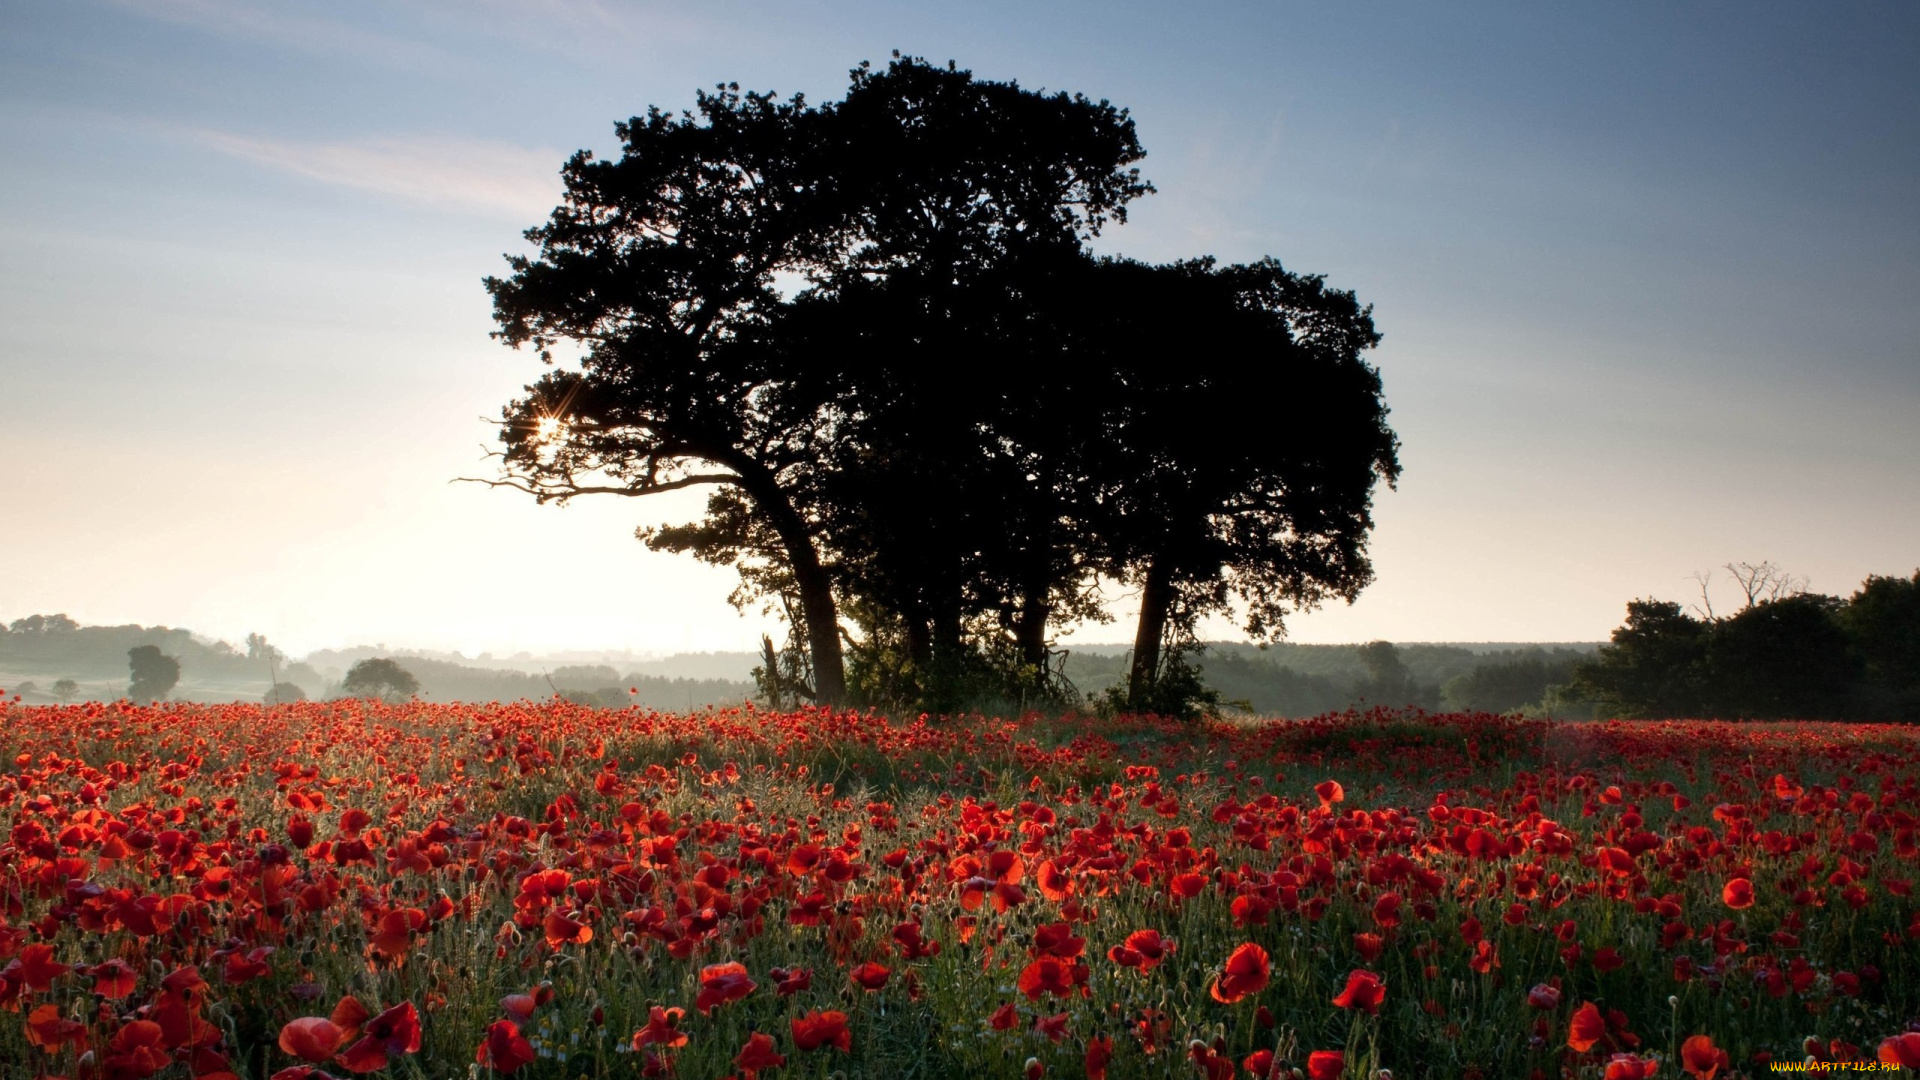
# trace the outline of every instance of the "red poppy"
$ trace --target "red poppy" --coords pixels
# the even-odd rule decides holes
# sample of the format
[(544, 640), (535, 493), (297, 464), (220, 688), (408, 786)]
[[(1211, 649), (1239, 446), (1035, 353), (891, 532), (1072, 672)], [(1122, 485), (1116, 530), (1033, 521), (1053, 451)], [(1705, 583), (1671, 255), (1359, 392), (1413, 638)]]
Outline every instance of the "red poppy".
[(1186, 872), (1174, 876), (1169, 883), (1169, 890), (1172, 895), (1184, 899), (1191, 899), (1198, 896), (1205, 888), (1207, 881), (1206, 875), (1193, 872)]
[(678, 1007), (651, 1006), (647, 1025), (636, 1031), (632, 1039), (632, 1047), (637, 1051), (651, 1044), (670, 1049), (686, 1045), (689, 1037), (679, 1027), (680, 1020), (685, 1016), (685, 1010)]
[(346, 1033), (329, 1019), (318, 1017), (302, 1017), (286, 1023), (279, 1034), (278, 1045), (283, 1052), (310, 1062), (319, 1063), (328, 1060), (346, 1039)]
[(16, 961), (9, 965), (18, 981), (37, 994), (51, 989), (52, 980), (72, 970), (71, 966), (52, 961), (54, 947), (46, 944), (32, 944), (25, 947)]
[(1086, 965), (1050, 956), (1043, 956), (1028, 964), (1019, 977), (1017, 983), (1019, 991), (1033, 1001), (1048, 993), (1064, 997), (1073, 994), (1077, 987), (1085, 985), (1090, 974)]
[(1607, 1028), (1606, 1021), (1595, 1004), (1588, 1002), (1582, 1004), (1571, 1017), (1567, 1045), (1577, 1052), (1587, 1052), (1606, 1035)]
[(750, 978), (744, 965), (736, 962), (705, 966), (700, 973), (701, 988), (696, 997), (695, 1008), (704, 1015), (711, 1016), (715, 1007), (741, 999), (750, 994), (757, 984)]
[(1015, 1005), (1011, 1003), (1005, 1003), (993, 1012), (989, 1019), (990, 1026), (996, 1030), (1011, 1030), (1018, 1026), (1018, 1015)]
[(88, 974), (94, 979), (93, 993), (109, 1000), (120, 1000), (131, 994), (135, 986), (137, 973), (123, 958), (115, 957), (90, 967)]
[(1242, 1066), (1258, 1080), (1273, 1080), (1275, 1073), (1275, 1052), (1269, 1048), (1262, 1048), (1249, 1055), (1242, 1062)]
[(25, 1034), (29, 1043), (39, 1047), (50, 1054), (58, 1054), (69, 1042), (85, 1047), (87, 1028), (85, 1024), (63, 1017), (60, 1006), (49, 1003), (37, 1007), (30, 1013), (25, 1025)]
[(521, 1067), (533, 1063), (537, 1058), (536, 1052), (513, 1021), (503, 1019), (494, 1022), (486, 1030), (485, 1037), (477, 1049), (474, 1061), (482, 1067), (506, 1074), (511, 1074)]
[(337, 1059), (338, 1063), (352, 1072), (361, 1073), (374, 1071), (386, 1067), (390, 1054), (417, 1053), (421, 1044), (421, 1030), (417, 1011), (410, 1001), (384, 1011), (367, 1022), (362, 1038), (346, 1049)]
[(1345, 1070), (1345, 1060), (1343, 1051), (1321, 1051), (1312, 1051), (1307, 1058), (1307, 1073), (1310, 1080), (1339, 1080)]
[(1738, 910), (1749, 908), (1754, 904), (1755, 896), (1751, 879), (1736, 878), (1728, 881), (1723, 888), (1722, 893), (1723, 902), (1730, 908)]
[(1350, 972), (1346, 986), (1332, 1001), (1338, 1008), (1363, 1009), (1370, 1015), (1377, 1015), (1379, 1007), (1384, 999), (1385, 985), (1379, 976), (1372, 972), (1358, 969)]
[(760, 1071), (784, 1065), (787, 1059), (777, 1052), (773, 1038), (765, 1033), (756, 1032), (751, 1034), (743, 1047), (733, 1061), (747, 1079), (752, 1080)]
[(846, 1013), (835, 1010), (822, 1011), (814, 1010), (801, 1017), (794, 1018), (789, 1022), (796, 1047), (802, 1051), (809, 1051), (830, 1045), (848, 1053), (851, 1048), (851, 1034)]
[(1920, 1069), (1920, 1033), (1908, 1032), (1883, 1040), (1877, 1048), (1877, 1059), (1879, 1063), (1897, 1065), (1907, 1069)]
[(811, 986), (812, 969), (796, 968), (774, 968), (769, 970), (768, 975), (774, 981), (777, 996), (789, 996), (807, 989)]
[(1084, 1057), (1084, 1068), (1086, 1080), (1106, 1080), (1108, 1067), (1113, 1053), (1113, 1044), (1111, 1038), (1104, 1035), (1091, 1037), (1088, 1041)]
[(543, 926), (545, 940), (550, 947), (557, 948), (564, 944), (584, 944), (593, 940), (593, 930), (588, 924), (553, 910), (546, 915)]
[(1051, 858), (1040, 863), (1036, 870), (1036, 882), (1042, 894), (1046, 899), (1055, 903), (1060, 903), (1076, 890), (1074, 879), (1057, 865)]
[(1271, 971), (1270, 959), (1266, 951), (1255, 943), (1243, 943), (1229, 957), (1222, 972), (1213, 983), (1209, 993), (1216, 1001), (1232, 1004), (1261, 991), (1267, 986)]
[(356, 1038), (372, 1015), (355, 997), (348, 995), (342, 997), (333, 1010), (330, 1019), (343, 1033), (343, 1041)]
[(1549, 984), (1537, 984), (1528, 992), (1528, 1003), (1534, 1008), (1544, 1010), (1552, 1010), (1557, 1008), (1561, 1000), (1561, 990)]
[(1314, 792), (1319, 798), (1323, 806), (1330, 807), (1334, 804), (1344, 800), (1344, 789), (1337, 781), (1327, 780), (1314, 786)]
[[(1731, 1068), (1730, 1057), (1724, 1049), (1716, 1047), (1709, 1036), (1703, 1034), (1689, 1037), (1680, 1047), (1680, 1056), (1683, 1069), (1696, 1080), (1712, 1080), (1719, 1070)], [(1915, 1064), (1920, 1064), (1920, 1056), (1916, 1056)]]
[(1234, 1069), (1232, 1060), (1205, 1042), (1195, 1039), (1189, 1043), (1189, 1056), (1198, 1067), (1205, 1080), (1232, 1080)]
[(1640, 1058), (1636, 1054), (1614, 1054), (1607, 1063), (1603, 1080), (1652, 1080), (1658, 1070), (1659, 1062), (1657, 1058)]
[(850, 973), (851, 981), (869, 991), (876, 991), (885, 986), (890, 977), (890, 969), (876, 962), (866, 962), (852, 969)]
[(1057, 1044), (1066, 1038), (1069, 1013), (1064, 1012), (1053, 1016), (1043, 1015), (1037, 1016), (1033, 1026), (1033, 1030), (1047, 1037), (1049, 1041)]
[(1122, 945), (1112, 947), (1108, 952), (1109, 959), (1120, 966), (1136, 968), (1143, 972), (1150, 970), (1175, 950), (1175, 941), (1163, 938), (1157, 929), (1142, 929), (1129, 934)]
[(1035, 956), (1048, 955), (1064, 959), (1072, 959), (1081, 955), (1086, 945), (1085, 939), (1073, 936), (1071, 925), (1064, 922), (1042, 925), (1035, 932), (1031, 951)]
[(1384, 940), (1380, 935), (1367, 932), (1361, 932), (1353, 935), (1353, 942), (1355, 949), (1365, 963), (1372, 963), (1378, 958), (1382, 951), (1384, 944)]

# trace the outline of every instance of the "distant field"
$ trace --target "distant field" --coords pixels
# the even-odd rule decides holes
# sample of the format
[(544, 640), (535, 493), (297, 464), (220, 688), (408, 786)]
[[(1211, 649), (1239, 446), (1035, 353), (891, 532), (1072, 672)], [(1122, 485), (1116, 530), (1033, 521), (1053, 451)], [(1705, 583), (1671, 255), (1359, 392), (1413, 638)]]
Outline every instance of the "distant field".
[(0, 1076), (318, 1078), (331, 1076), (1026, 1077), (1362, 1077), (1759, 1076), (1771, 1062), (1894, 1060), (1920, 1055), (1920, 908), (1912, 896), (1920, 805), (1920, 733), (1897, 726), (1683, 722), (1582, 724), (1380, 710), (1299, 721), (1181, 725), (1150, 719), (947, 719), (902, 723), (855, 713), (719, 710), (692, 715), (553, 704), (482, 706), (340, 702), (294, 706), (4, 707), (0, 788), (10, 830), (1, 850)]

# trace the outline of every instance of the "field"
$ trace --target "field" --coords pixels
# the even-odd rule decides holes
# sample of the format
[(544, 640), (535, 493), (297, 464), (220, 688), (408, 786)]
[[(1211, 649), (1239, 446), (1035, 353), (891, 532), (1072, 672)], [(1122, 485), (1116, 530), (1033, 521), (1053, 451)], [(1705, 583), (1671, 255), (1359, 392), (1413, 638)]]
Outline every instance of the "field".
[(889, 720), (859, 713), (719, 711), (682, 715), (561, 705), (385, 705), (351, 701), (293, 706), (5, 706), (0, 801), (10, 831), (0, 852), (0, 1075), (8, 1077), (583, 1077), (784, 1078), (1255, 1077), (1756, 1077), (1790, 1061), (1920, 1062), (1920, 919), (1914, 897), (1920, 741), (1910, 728), (1835, 725), (1559, 724), (1482, 715), (1349, 714), (1304, 721), (1189, 726), (1149, 719)]

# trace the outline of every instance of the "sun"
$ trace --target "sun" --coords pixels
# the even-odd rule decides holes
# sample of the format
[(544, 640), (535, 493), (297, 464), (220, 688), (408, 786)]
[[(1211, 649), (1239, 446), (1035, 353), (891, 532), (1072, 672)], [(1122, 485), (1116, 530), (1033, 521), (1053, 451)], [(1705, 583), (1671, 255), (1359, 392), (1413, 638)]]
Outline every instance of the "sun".
[(536, 440), (543, 443), (553, 441), (559, 437), (565, 425), (561, 418), (553, 416), (543, 416), (536, 422)]

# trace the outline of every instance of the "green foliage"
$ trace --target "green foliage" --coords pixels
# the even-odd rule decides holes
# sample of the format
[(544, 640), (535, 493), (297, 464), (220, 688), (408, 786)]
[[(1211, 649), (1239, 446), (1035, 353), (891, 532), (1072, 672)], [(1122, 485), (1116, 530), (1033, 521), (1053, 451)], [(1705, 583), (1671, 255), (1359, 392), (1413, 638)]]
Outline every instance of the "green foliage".
[(1838, 615), (1862, 666), (1860, 694), (1865, 715), (1920, 723), (1920, 569), (1912, 577), (1870, 576)]
[(1702, 715), (1707, 695), (1707, 653), (1710, 625), (1685, 614), (1678, 603), (1647, 599), (1628, 602), (1626, 622), (1611, 634), (1612, 645), (1602, 648), (1594, 660), (1577, 666), (1571, 684), (1574, 693), (1596, 702), (1605, 714), (1624, 718)]
[(157, 646), (143, 645), (128, 650), (131, 681), (127, 692), (129, 699), (141, 703), (163, 700), (179, 681), (180, 664), (177, 658), (163, 654)]
[(1504, 654), (1501, 659), (1476, 665), (1472, 671), (1453, 677), (1441, 685), (1441, 703), (1446, 709), (1503, 713), (1541, 706), (1548, 700), (1550, 689), (1567, 683), (1583, 655), (1569, 650), (1536, 650), (1518, 654)]
[(1789, 593), (1752, 603), (1732, 616), (1697, 618), (1682, 612), (1678, 604), (1645, 599), (1628, 604), (1628, 618), (1594, 659), (1576, 667), (1566, 693), (1592, 702), (1602, 714), (1623, 717), (1713, 716), (1755, 719), (1836, 719), (1920, 721), (1920, 572), (1913, 580), (1871, 576), (1850, 600), (1804, 593)]
[(402, 700), (417, 694), (420, 688), (419, 680), (391, 658), (368, 658), (355, 663), (347, 672), (340, 688), (347, 696)]
[(1210, 685), (1197, 661), (1206, 648), (1203, 643), (1183, 642), (1164, 650), (1154, 677), (1143, 694), (1128, 694), (1125, 685), (1117, 685), (1100, 694), (1093, 703), (1097, 714), (1114, 716), (1129, 712), (1192, 721), (1219, 714), (1226, 708), (1251, 712), (1251, 704), (1243, 700), (1230, 700), (1219, 690)]
[(291, 682), (277, 682), (263, 695), (263, 703), (267, 705), (290, 704), (307, 700), (307, 695), (301, 687)]

